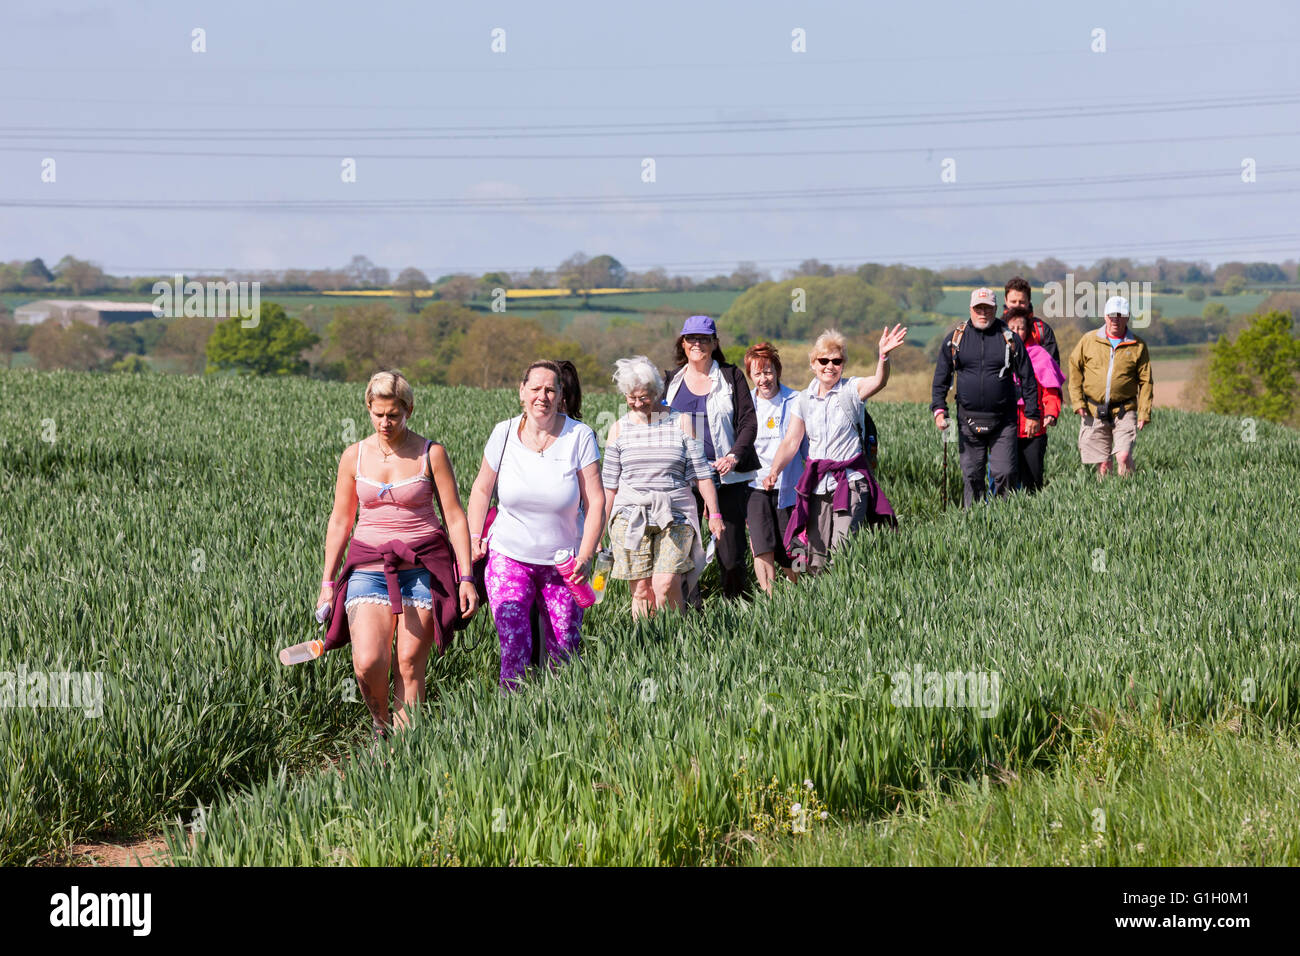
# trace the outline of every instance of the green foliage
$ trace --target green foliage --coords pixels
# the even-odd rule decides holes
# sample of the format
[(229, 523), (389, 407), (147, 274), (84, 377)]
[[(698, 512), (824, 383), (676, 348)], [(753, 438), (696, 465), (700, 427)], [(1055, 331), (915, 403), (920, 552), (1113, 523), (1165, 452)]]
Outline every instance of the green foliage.
[(1291, 314), (1293, 322), (1300, 322), (1300, 292), (1294, 291), (1283, 291), (1273, 293), (1266, 298), (1256, 310), (1260, 314), (1270, 311), (1279, 311)]
[(406, 293), (408, 311), (414, 313), (418, 311), (418, 302), (416, 293), (429, 288), (430, 284), (427, 276), (420, 270), (410, 266), (400, 272), (393, 284), (394, 290)]
[(824, 829), (801, 840), (764, 840), (749, 861), (761, 865), (938, 866), (1271, 866), (1300, 864), (1300, 842), (1292, 839), (1289, 822), (1300, 812), (1300, 796), (1294, 784), (1300, 753), (1292, 740), (1240, 737), (1236, 719), (1208, 734), (1171, 732), (1169, 728), (1125, 722), (1087, 731), (1051, 772), (991, 774), (976, 781), (942, 781), (914, 795), (903, 793), (899, 810), (874, 821)]
[(166, 356), (175, 360), (180, 369), (189, 374), (202, 374), (206, 363), (206, 347), (216, 328), (212, 320), (201, 316), (180, 316), (166, 320), (165, 332), (154, 350), (157, 356)]
[(155, 348), (165, 335), (168, 323), (173, 320), (158, 318), (153, 318), (132, 323), (136, 335), (145, 354), (151, 354)]
[[(740, 295), (719, 321), (719, 329), (733, 336), (739, 344), (746, 345), (765, 339), (795, 339), (812, 341), (824, 328), (836, 328), (847, 334), (875, 331), (901, 321), (901, 310), (889, 294), (868, 284), (855, 274), (830, 277), (808, 276), (754, 286)], [(804, 296), (804, 311), (793, 311), (800, 301), (793, 294), (801, 288)]]
[(171, 281), (160, 277), (143, 276), (131, 279), (127, 285), (128, 290), (137, 295), (153, 295), (153, 287), (156, 282), (161, 281)]
[(913, 311), (930, 312), (936, 308), (943, 296), (943, 285), (941, 276), (932, 270), (899, 265), (864, 264), (857, 271), (858, 277), (884, 291), (903, 307)]
[(1229, 310), (1223, 303), (1217, 302), (1210, 302), (1205, 305), (1202, 315), (1204, 319), (1213, 322), (1225, 320), (1229, 315)]
[[(6, 690), (3, 675), (17, 671), (95, 671), (103, 674), (103, 717), (89, 719), (76, 709), (0, 707), (0, 865), (23, 862), (92, 835), (142, 833), (214, 799), (222, 789), (246, 787), (281, 767), (299, 771), (347, 748), (369, 724), (359, 696), (345, 694), (352, 669), (347, 652), (327, 656), (311, 668), (284, 669), (276, 659), (278, 649), (316, 636), (312, 613), (339, 457), (350, 440), (343, 431), (349, 419), (363, 436), (370, 428), (358, 387), (349, 384), (236, 376), (104, 375), (0, 370), (0, 507), (5, 585), (0, 591), (0, 702)], [(511, 412), (508, 394), (419, 388), (412, 428), (447, 445), (465, 496), (491, 425)], [(461, 683), (491, 668), (495, 637), (480, 618), (456, 652), (430, 663), (430, 686)], [(43, 440), (43, 419), (54, 419), (53, 442)]]
[(1202, 301), (1206, 298), (1206, 294), (1204, 288), (1199, 286), (1195, 286), (1188, 289), (1185, 294), (1188, 300), (1196, 302)]
[(104, 358), (105, 336), (101, 328), (75, 321), (64, 327), (51, 318), (33, 329), (27, 348), (36, 360), (38, 367), (44, 370), (59, 369), (86, 371), (98, 368)]
[(109, 324), (105, 329), (107, 347), (118, 353), (143, 354), (144, 350), (143, 343), (136, 328), (136, 323), (119, 322)]
[(349, 381), (366, 381), (375, 371), (400, 367), (406, 358), (412, 357), (405, 334), (397, 322), (389, 304), (384, 301), (337, 308), (327, 330), (328, 345), (324, 357), (325, 362), (333, 364), (343, 378)]
[[(99, 833), (138, 834), (205, 805), (204, 832), (172, 842), (178, 861), (197, 863), (686, 863), (735, 861), (746, 832), (799, 819), (793, 803), (827, 809), (831, 822), (892, 812), (902, 792), (926, 788), (937, 775), (975, 781), (1004, 767), (1023, 774), (1070, 746), (1090, 773), (1107, 759), (1087, 756), (1090, 708), (1201, 722), (1248, 711), (1247, 729), (1288, 730), (1300, 719), (1300, 649), (1292, 638), (1300, 603), (1294, 572), (1300, 434), (1261, 422), (1254, 442), (1239, 441), (1236, 421), (1169, 411), (1142, 435), (1135, 478), (1099, 485), (1079, 468), (1072, 429), (1061, 424), (1049, 444), (1047, 489), (965, 512), (938, 510), (939, 440), (923, 405), (872, 404), (882, 439), (881, 480), (903, 523), (898, 534), (860, 535), (826, 574), (745, 604), (707, 599), (703, 614), (632, 623), (626, 586), (616, 586), (584, 622), (582, 658), (504, 698), (495, 686), (500, 644), (484, 615), (430, 668), (426, 720), (396, 739), (387, 766), (355, 753), (340, 768), (323, 761), (346, 754), (370, 726), (363, 702), (344, 694), (352, 670), (346, 649), (294, 669), (280, 666), (274, 652), (316, 633), (311, 617), (339, 454), (368, 428), (358, 386), (294, 378), (114, 376), (0, 371), (0, 520), (7, 587), (0, 588), (0, 670), (86, 670), (104, 674), (104, 717), (92, 720), (71, 709), (8, 708), (0, 725), (0, 863), (23, 863)], [(465, 496), (491, 426), (518, 406), (511, 389), (417, 388), (414, 430), (446, 444)], [(894, 706), (890, 675), (918, 663), (936, 670), (999, 672), (1001, 705), (987, 718), (970, 709)], [(618, 409), (617, 396), (592, 395), (586, 417), (596, 428)], [(39, 422), (53, 415), (58, 439), (44, 442)], [(1096, 571), (1096, 549), (1106, 549), (1106, 573)]]
[(53, 281), (55, 277), (39, 256), (24, 265), (21, 272), (21, 279), (28, 281), (34, 281), (38, 283), (48, 283)]
[(1291, 421), (1296, 414), (1300, 387), (1300, 342), (1292, 334), (1293, 318), (1285, 312), (1272, 311), (1257, 318), (1233, 340), (1226, 337), (1218, 339), (1211, 351), (1209, 409), (1224, 414), (1256, 417), (1277, 422)]
[(1253, 282), (1287, 282), (1287, 275), (1279, 265), (1266, 262), (1255, 262), (1247, 264), (1244, 274), (1247, 279)]
[(54, 272), (57, 277), (57, 287), (68, 290), (76, 297), (99, 291), (109, 286), (109, 282), (100, 268), (89, 262), (77, 259), (70, 255), (63, 257), (55, 267)]
[(19, 347), (19, 328), (6, 308), (0, 304), (0, 359), (5, 362), (6, 368), (10, 364), (12, 355)]
[(449, 301), (437, 301), (426, 305), (418, 315), (408, 320), (405, 327), (406, 336), (405, 351), (401, 367), (412, 383), (447, 384), (447, 369), (458, 353), (467, 331), (478, 320), (480, 313)]
[(597, 382), (604, 377), (599, 364), (574, 341), (546, 335), (536, 322), (516, 318), (508, 314), (488, 313), (478, 316), (461, 341), (456, 355), (447, 368), (446, 381), (451, 384), (483, 388), (517, 387), (523, 370), (535, 360), (571, 358), (578, 370), (580, 381), (587, 383)]
[(124, 356), (112, 364), (111, 371), (122, 373), (144, 373), (150, 371), (150, 367), (148, 361), (140, 355), (132, 353)]
[(1242, 292), (1246, 287), (1247, 281), (1244, 275), (1237, 274), (1229, 276), (1223, 283), (1222, 290), (1224, 295), (1236, 295)]
[(595, 257), (583, 265), (583, 279), (590, 287), (601, 288), (612, 288), (623, 287), (627, 285), (627, 270), (619, 260), (609, 254), (603, 254)]
[(307, 363), (301, 356), (302, 352), (317, 342), (318, 338), (300, 320), (288, 317), (282, 307), (274, 303), (265, 303), (260, 306), (258, 321), (252, 327), (244, 327), (245, 319), (235, 316), (217, 323), (206, 345), (208, 371), (233, 371), (247, 374), (274, 375), (300, 374), (306, 371)]

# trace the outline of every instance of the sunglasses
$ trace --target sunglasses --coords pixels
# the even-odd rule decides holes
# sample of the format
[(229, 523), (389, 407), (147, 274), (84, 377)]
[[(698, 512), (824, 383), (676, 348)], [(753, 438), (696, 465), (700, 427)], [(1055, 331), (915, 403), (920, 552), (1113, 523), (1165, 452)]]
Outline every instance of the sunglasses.
[(815, 360), (824, 367), (830, 364), (838, 367), (842, 365), (844, 361), (843, 357), (834, 358), (820, 357)]
[(685, 342), (691, 345), (708, 346), (712, 341), (712, 337), (705, 335), (687, 335), (683, 337)]

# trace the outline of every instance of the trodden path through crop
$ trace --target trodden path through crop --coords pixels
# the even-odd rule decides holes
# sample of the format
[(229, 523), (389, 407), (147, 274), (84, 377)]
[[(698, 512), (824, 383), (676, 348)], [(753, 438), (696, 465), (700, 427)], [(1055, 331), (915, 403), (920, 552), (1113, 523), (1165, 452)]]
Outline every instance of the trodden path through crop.
[(83, 867), (154, 867), (171, 865), (165, 841), (160, 834), (133, 839), (120, 844), (109, 842), (86, 842), (75, 844), (63, 855), (51, 857), (44, 861), (46, 865)]

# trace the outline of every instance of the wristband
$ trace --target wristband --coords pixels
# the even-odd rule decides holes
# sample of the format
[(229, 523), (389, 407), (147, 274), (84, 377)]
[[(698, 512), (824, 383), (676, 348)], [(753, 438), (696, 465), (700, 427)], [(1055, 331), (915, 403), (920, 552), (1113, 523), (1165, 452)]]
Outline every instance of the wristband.
[(471, 534), (470, 536), (471, 540), (482, 540), (482, 533), (479, 534)]
[(458, 583), (474, 583), (475, 579), (472, 574), (466, 575), (463, 574), (458, 577)]
[(324, 580), (320, 583), (322, 587), (328, 587), (332, 589), (334, 586), (334, 582), (331, 580)]
[(710, 514), (709, 517), (711, 519), (715, 518), (721, 520), (723, 519), (723, 515), (719, 513), (715, 514)]

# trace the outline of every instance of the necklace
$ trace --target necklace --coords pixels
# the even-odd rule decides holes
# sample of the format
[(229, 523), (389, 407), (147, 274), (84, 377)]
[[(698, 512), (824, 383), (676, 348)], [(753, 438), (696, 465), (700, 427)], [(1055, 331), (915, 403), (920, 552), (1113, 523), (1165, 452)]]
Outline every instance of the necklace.
[[(536, 436), (530, 435), (528, 441), (523, 443), (532, 450), (536, 450), (539, 455), (543, 455), (545, 450), (553, 441), (555, 436), (549, 432), (543, 432), (541, 441), (539, 447), (534, 448), (532, 442), (536, 440)], [(528, 434), (528, 429), (521, 424), (520, 439), (524, 441), (524, 436)]]
[(397, 448), (390, 450), (385, 450), (382, 440), (376, 434), (376, 440), (379, 448), (384, 456), (384, 461), (386, 461), (392, 456), (396, 454), (398, 450)]

